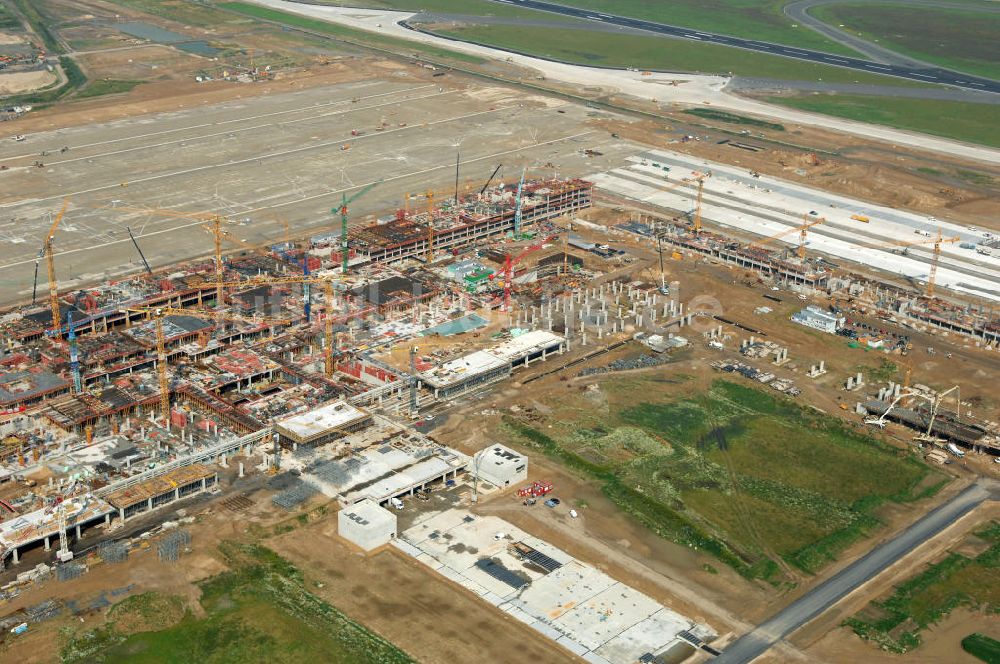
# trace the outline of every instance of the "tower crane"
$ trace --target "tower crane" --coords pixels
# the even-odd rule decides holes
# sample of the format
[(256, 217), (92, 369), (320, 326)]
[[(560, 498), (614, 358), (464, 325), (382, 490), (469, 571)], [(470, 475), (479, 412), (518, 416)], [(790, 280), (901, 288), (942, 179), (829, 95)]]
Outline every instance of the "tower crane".
[(809, 215), (803, 215), (803, 224), (798, 226), (786, 228), (779, 232), (764, 239), (750, 244), (749, 247), (759, 248), (763, 248), (790, 233), (799, 231), (799, 240), (796, 252), (800, 259), (804, 259), (806, 255), (805, 250), (808, 229), (821, 224), (826, 223), (826, 219), (822, 217), (810, 218)]
[(697, 234), (701, 232), (702, 220), (702, 206), (704, 183), (706, 178), (711, 177), (711, 173), (705, 173), (698, 171), (692, 173), (698, 184), (694, 221), (694, 232)]
[[(159, 388), (159, 402), (161, 414), (164, 420), (164, 426), (169, 427), (170, 415), (169, 379), (167, 369), (167, 361), (166, 344), (163, 321), (167, 316), (174, 315), (191, 316), (216, 320), (220, 312), (201, 311), (193, 309), (166, 307), (156, 307), (154, 308), (128, 308), (123, 311), (127, 313), (140, 313), (153, 318), (155, 328), (155, 337), (157, 356), (157, 369)], [(266, 318), (256, 319), (226, 313), (224, 316), (229, 319), (242, 320), (255, 323), (270, 323), (274, 325), (286, 325), (291, 323), (291, 319), (273, 318)]]
[[(203, 226), (212, 233), (214, 238), (214, 265), (216, 289), (216, 308), (221, 313), (224, 306), (224, 293), (222, 285), (224, 273), (224, 267), (222, 259), (222, 239), (230, 235), (221, 227), (225, 217), (217, 213), (197, 212), (188, 212), (159, 208), (146, 208), (123, 206), (117, 206), (114, 210), (141, 212), (166, 216), (207, 221), (208, 225)], [(222, 329), (222, 317), (220, 316), (216, 326), (217, 331)], [(233, 242), (239, 244), (234, 238)]]
[(59, 304), (58, 291), (55, 269), (53, 242), (56, 230), (64, 216), (68, 205), (67, 199), (53, 221), (51, 226), (46, 234), (44, 242), (44, 253), (46, 258), (48, 273), (51, 319), (54, 339), (61, 339), (61, 313)]
[(884, 244), (874, 245), (875, 248), (905, 248), (918, 245), (927, 244), (933, 244), (933, 253), (925, 293), (927, 298), (933, 298), (935, 290), (936, 276), (941, 250), (941, 244), (960, 242), (960, 236), (944, 237), (940, 226), (935, 237), (909, 241), (888, 243)]
[(331, 378), (334, 372), (333, 333), (333, 319), (334, 297), (333, 282), (329, 280), (325, 282), (325, 291), (326, 301), (324, 321), (324, 356), (325, 362), (324, 366), (326, 378)]
[(360, 190), (348, 198), (345, 191), (342, 195), (342, 201), (340, 206), (330, 211), (334, 214), (339, 214), (341, 219), (341, 242), (342, 264), (342, 272), (345, 276), (348, 270), (348, 205), (369, 191), (383, 180), (379, 180), (365, 186)]
[(527, 169), (523, 168), (521, 176), (518, 185), (515, 202), (514, 226), (513, 233), (515, 239), (521, 236), (522, 208), (522, 197), (524, 181)]
[(510, 313), (510, 299), (513, 276), (514, 266), (522, 260), (526, 256), (540, 249), (547, 243), (555, 239), (556, 235), (545, 238), (526, 248), (514, 257), (507, 253), (503, 268), (504, 287), (503, 311)]

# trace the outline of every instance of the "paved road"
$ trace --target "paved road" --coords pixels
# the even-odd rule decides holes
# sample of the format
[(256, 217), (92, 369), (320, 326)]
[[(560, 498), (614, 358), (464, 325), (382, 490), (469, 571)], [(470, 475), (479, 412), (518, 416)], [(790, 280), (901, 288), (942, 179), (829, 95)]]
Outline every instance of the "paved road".
[(635, 28), (661, 35), (739, 48), (871, 73), (898, 77), (925, 83), (934, 83), (981, 91), (1000, 93), (1000, 81), (968, 75), (939, 68), (920, 68), (887, 64), (761, 41), (703, 32), (687, 28), (609, 14), (537, 0), (493, 0), (501, 3), (628, 28)]
[(879, 546), (818, 586), (748, 634), (737, 640), (713, 661), (717, 664), (745, 664), (765, 653), (770, 647), (828, 609), (848, 594), (876, 576), (921, 544), (939, 533), (952, 523), (992, 496), (996, 497), (995, 483), (985, 480), (980, 480), (922, 518), (893, 539)]
[[(853, 34), (847, 30), (831, 25), (811, 15), (808, 10), (821, 5), (842, 4), (848, 0), (800, 0), (787, 5), (782, 9), (786, 16), (834, 41), (853, 49), (880, 63), (911, 68), (934, 68), (932, 64), (905, 56), (895, 51)], [(936, 9), (957, 9), (990, 13), (1000, 12), (1000, 6), (996, 7), (972, 4), (960, 4), (930, 0), (883, 0), (884, 2), (912, 7)]]

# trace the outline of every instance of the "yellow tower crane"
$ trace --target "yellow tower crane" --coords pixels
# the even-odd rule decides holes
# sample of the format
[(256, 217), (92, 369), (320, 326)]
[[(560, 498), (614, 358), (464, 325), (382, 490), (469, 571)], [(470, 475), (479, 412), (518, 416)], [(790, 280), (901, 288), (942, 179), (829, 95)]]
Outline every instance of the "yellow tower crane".
[(702, 202), (703, 198), (704, 182), (706, 178), (711, 177), (711, 173), (705, 173), (698, 171), (692, 173), (698, 184), (694, 221), (694, 231), (696, 234), (701, 232), (702, 222)]
[(224, 277), (224, 266), (222, 258), (222, 242), (224, 238), (242, 247), (243, 245), (222, 228), (224, 217), (218, 213), (198, 212), (189, 212), (158, 208), (148, 208), (124, 206), (118, 206), (112, 209), (120, 211), (142, 212), (157, 215), (208, 221), (203, 227), (214, 235), (214, 266), (216, 290), (216, 308), (219, 313), (216, 329), (221, 331), (223, 324), (224, 316), (220, 315), (224, 312), (224, 290), (222, 284)]
[(905, 248), (918, 245), (927, 244), (933, 244), (933, 253), (925, 293), (927, 298), (934, 297), (936, 281), (936, 277), (942, 244), (960, 242), (960, 236), (944, 237), (941, 228), (939, 227), (936, 236), (917, 240), (873, 245), (877, 248)]
[[(140, 313), (154, 320), (156, 349), (157, 353), (157, 369), (159, 389), (159, 399), (161, 415), (164, 420), (164, 426), (169, 427), (170, 407), (169, 381), (165, 334), (163, 324), (164, 318), (172, 315), (191, 316), (215, 320), (218, 316), (218, 312), (212, 312), (181, 308), (165, 307), (154, 308), (128, 308), (123, 311), (127, 313)], [(226, 318), (256, 323), (270, 323), (274, 325), (286, 325), (291, 323), (291, 319), (277, 318), (253, 318), (229, 314), (225, 314)]]
[(44, 245), (44, 251), (46, 259), (48, 272), (50, 306), (53, 335), (53, 339), (61, 339), (61, 313), (59, 304), (57, 280), (56, 278), (53, 246), (53, 242), (56, 230), (64, 216), (69, 203), (66, 199), (45, 236)]
[(749, 246), (753, 248), (763, 248), (769, 245), (788, 234), (795, 232), (799, 232), (799, 240), (796, 251), (799, 258), (804, 259), (806, 255), (805, 248), (808, 229), (821, 224), (826, 223), (826, 219), (822, 217), (818, 217), (812, 218), (808, 215), (804, 215), (803, 218), (804, 223), (798, 226), (792, 227), (788, 227), (777, 233), (767, 237), (762, 240), (751, 243)]

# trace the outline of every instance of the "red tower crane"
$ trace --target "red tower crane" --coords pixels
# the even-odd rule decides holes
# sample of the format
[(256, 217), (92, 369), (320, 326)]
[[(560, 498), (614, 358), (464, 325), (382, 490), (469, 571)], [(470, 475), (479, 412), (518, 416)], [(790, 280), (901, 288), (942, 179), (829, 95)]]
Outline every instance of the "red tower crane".
[(503, 311), (510, 312), (510, 298), (514, 266), (529, 254), (540, 249), (546, 244), (556, 239), (556, 235), (545, 238), (534, 244), (526, 248), (515, 257), (507, 254), (502, 271), (504, 280), (504, 292)]

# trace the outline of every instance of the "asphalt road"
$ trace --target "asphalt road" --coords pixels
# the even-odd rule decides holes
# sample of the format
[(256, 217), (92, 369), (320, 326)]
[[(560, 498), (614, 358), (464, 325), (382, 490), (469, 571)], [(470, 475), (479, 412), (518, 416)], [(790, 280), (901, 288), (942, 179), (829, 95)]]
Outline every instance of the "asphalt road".
[(988, 480), (980, 480), (926, 515), (893, 539), (877, 547), (818, 586), (748, 634), (737, 640), (712, 662), (719, 664), (744, 664), (752, 661), (764, 653), (774, 644), (828, 609), (848, 594), (876, 576), (921, 544), (939, 533), (952, 523), (991, 497), (991, 488), (995, 496), (996, 490)]
[(666, 36), (738, 48), (877, 74), (893, 76), (925, 83), (934, 83), (987, 92), (1000, 93), (1000, 82), (938, 68), (918, 68), (887, 64), (761, 41), (703, 32), (691, 29), (571, 7), (538, 0), (493, 0), (502, 3), (612, 25), (642, 30)]

